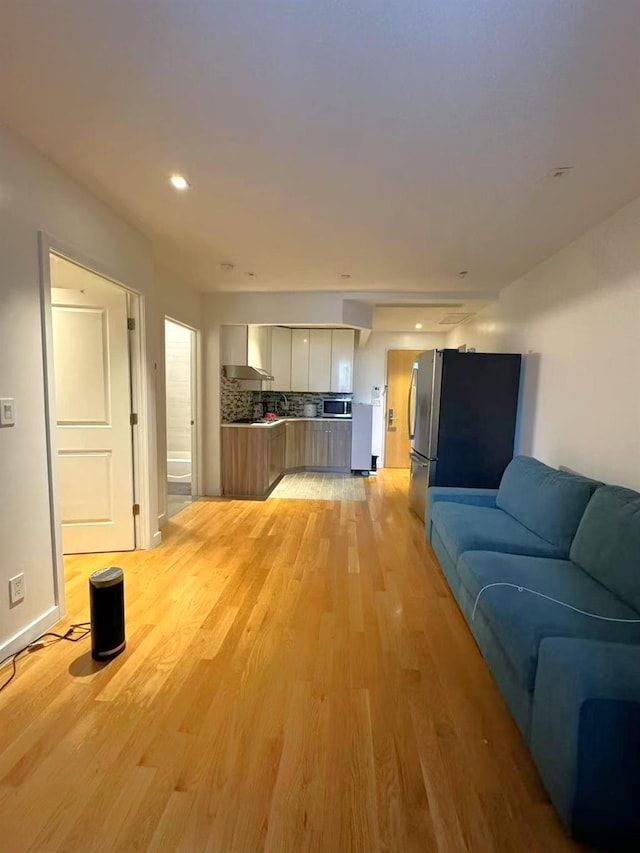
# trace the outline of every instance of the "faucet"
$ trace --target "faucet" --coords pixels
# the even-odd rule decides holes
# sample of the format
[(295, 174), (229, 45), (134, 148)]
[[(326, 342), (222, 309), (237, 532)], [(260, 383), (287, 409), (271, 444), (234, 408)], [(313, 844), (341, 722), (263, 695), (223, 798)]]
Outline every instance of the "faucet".
[(282, 407), (285, 414), (285, 415), (288, 413), (289, 409), (289, 402), (287, 397), (284, 393), (280, 392), (280, 396), (282, 397), (284, 402)]

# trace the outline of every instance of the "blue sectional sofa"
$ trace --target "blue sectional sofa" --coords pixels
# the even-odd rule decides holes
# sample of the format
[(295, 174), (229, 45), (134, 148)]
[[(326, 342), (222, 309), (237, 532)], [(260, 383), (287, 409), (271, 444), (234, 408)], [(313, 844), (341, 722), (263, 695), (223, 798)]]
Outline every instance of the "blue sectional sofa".
[(547, 791), (569, 834), (592, 845), (640, 850), (640, 494), (550, 468), (534, 459), (521, 456), (509, 463), (498, 490), (429, 488), (426, 532), (455, 597), (533, 757)]

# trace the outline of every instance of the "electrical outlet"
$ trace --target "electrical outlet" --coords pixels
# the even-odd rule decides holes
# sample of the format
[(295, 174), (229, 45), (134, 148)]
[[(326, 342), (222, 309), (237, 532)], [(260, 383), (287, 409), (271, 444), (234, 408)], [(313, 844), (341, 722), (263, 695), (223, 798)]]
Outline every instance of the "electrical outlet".
[(22, 574), (17, 575), (9, 580), (10, 594), (10, 606), (14, 606), (25, 598), (25, 576), (23, 572)]

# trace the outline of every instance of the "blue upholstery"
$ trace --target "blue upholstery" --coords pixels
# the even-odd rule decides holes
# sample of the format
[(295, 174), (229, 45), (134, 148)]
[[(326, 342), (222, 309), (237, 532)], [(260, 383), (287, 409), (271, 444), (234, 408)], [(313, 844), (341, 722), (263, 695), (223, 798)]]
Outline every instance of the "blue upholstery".
[(427, 536), (430, 538), (431, 532), (432, 510), (436, 503), (444, 501), (452, 501), (456, 503), (491, 507), (495, 507), (495, 500), (498, 489), (475, 489), (452, 487), (430, 487), (428, 490), (426, 525)]
[(528, 588), (598, 616), (619, 620), (640, 620), (640, 494), (551, 470), (537, 461), (521, 457), (509, 464), (497, 495), (466, 489), (430, 489), (427, 533), (455, 597), (521, 733), (530, 746), (546, 790), (569, 832), (583, 842), (610, 848), (640, 850), (640, 625), (590, 617), (530, 592), (520, 592), (507, 584)]
[(568, 555), (572, 541), (588, 502), (600, 483), (575, 475), (553, 469), (530, 457), (520, 456), (513, 459), (506, 468), (496, 498), (496, 506), (508, 513), (531, 531), (557, 547), (561, 556)]
[(494, 628), (478, 609), (475, 619), (470, 621), (475, 599), (459, 584), (457, 600), (484, 658), (513, 717), (527, 743), (530, 736), (530, 724), (533, 699), (531, 691), (522, 685), (521, 681), (515, 677), (513, 667), (506, 656), (498, 635), (494, 632)]
[[(611, 622), (589, 617), (535, 595), (506, 586), (486, 588), (479, 598), (476, 615), (481, 612), (492, 628), (512, 669), (512, 675), (521, 686), (532, 692), (534, 687), (540, 643), (543, 638), (555, 636), (590, 638), (619, 642), (640, 643), (640, 615), (570, 561), (485, 552), (467, 552), (460, 558), (457, 567), (460, 583), (475, 601), (482, 588), (496, 582), (520, 585), (568, 603), (575, 607), (600, 616), (623, 619), (638, 620), (638, 624)], [(465, 613), (468, 619), (473, 615)]]
[(606, 643), (583, 639), (547, 638), (541, 644), (533, 708), (531, 747), (533, 757), (547, 790), (567, 829), (577, 838), (591, 844), (635, 850), (640, 849), (640, 822), (638, 816), (640, 797), (640, 646)]
[(640, 494), (629, 489), (613, 486), (604, 486), (597, 491), (583, 516), (571, 550), (571, 559), (594, 578), (610, 590), (640, 611)]
[(455, 562), (462, 553), (469, 550), (498, 550), (510, 553), (552, 557), (566, 556), (559, 549), (525, 528), (509, 515), (501, 510), (487, 507), (463, 505), (452, 502), (443, 502), (435, 504), (431, 515), (433, 528), (440, 536), (450, 556)]

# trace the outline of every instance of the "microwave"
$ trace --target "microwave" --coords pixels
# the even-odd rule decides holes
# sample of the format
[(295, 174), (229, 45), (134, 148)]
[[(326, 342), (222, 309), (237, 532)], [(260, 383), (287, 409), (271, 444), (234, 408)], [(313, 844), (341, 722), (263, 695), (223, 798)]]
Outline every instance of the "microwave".
[(324, 399), (322, 405), (322, 417), (351, 418), (352, 416), (352, 401), (349, 399), (343, 398)]

